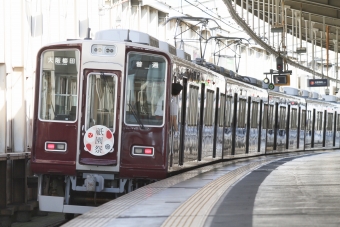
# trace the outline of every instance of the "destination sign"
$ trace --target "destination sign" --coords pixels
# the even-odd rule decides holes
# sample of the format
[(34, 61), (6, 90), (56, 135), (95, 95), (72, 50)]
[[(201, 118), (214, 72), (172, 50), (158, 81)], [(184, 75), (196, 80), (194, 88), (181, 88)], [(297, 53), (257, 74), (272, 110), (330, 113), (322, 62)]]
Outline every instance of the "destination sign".
[(287, 76), (285, 75), (274, 75), (274, 83), (277, 84), (287, 84)]
[(328, 79), (308, 79), (308, 83), (307, 86), (310, 87), (325, 87), (329, 86)]
[(280, 74), (276, 75), (273, 75), (273, 81), (275, 86), (289, 86), (290, 84), (290, 75), (288, 74), (284, 75)]

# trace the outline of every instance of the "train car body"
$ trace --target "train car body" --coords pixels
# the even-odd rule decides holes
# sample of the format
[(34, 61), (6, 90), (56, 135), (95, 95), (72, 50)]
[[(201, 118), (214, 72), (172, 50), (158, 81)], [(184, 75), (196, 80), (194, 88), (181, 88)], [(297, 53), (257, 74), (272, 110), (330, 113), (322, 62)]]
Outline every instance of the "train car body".
[[(157, 40), (143, 33), (124, 30), (109, 30), (97, 33), (95, 40), (78, 40), (46, 46), (39, 51), (37, 64), (36, 97), (34, 121), (34, 133), (32, 151), (32, 170), (39, 176), (39, 204), (41, 210), (71, 213), (82, 213), (89, 209), (88, 205), (104, 202), (114, 198), (117, 194), (132, 190), (138, 179), (155, 180), (165, 178), (170, 172), (217, 160), (222, 158), (224, 109), (223, 98), (226, 88), (226, 82), (223, 76), (171, 54), (171, 47), (161, 51)], [(177, 95), (173, 95), (172, 88), (175, 83), (183, 89)], [(135, 42), (123, 41), (130, 38)]]
[[(191, 62), (189, 55), (144, 33), (135, 31), (115, 29), (97, 32), (94, 40), (76, 40), (53, 44), (43, 47), (38, 53), (37, 58), (31, 165), (32, 170), (38, 177), (38, 197), (40, 209), (44, 211), (71, 213), (83, 213), (124, 193), (129, 192), (141, 185), (155, 181), (184, 170), (234, 158), (325, 147), (330, 148), (339, 147), (340, 129), (339, 117), (337, 104), (311, 100), (279, 92), (269, 92), (247, 77), (236, 76), (233, 72), (200, 59)], [(315, 128), (313, 123), (324, 120), (328, 122)]]
[(223, 136), (222, 136), (224, 115), (225, 107), (225, 95), (226, 83), (224, 77), (205, 68), (187, 61), (174, 57), (173, 67), (172, 80), (182, 85), (183, 89), (178, 96), (172, 96), (172, 102), (178, 103), (178, 110), (175, 114), (177, 120), (171, 127), (170, 136), (169, 172), (176, 171), (187, 167), (191, 167), (215, 160), (222, 159)]
[(242, 156), (252, 154), (265, 153), (265, 132), (263, 129), (262, 114), (261, 114), (264, 107), (264, 104), (268, 102), (268, 94), (264, 89), (235, 80), (228, 78), (227, 81), (227, 97), (226, 120), (226, 138), (227, 144), (230, 144), (224, 155)]
[(281, 88), (282, 92), (269, 92), (269, 101), (268, 108), (270, 112), (268, 115), (268, 125), (269, 125), (267, 133), (267, 152), (290, 151), (304, 150), (305, 126), (304, 121), (305, 123), (306, 102), (304, 98), (298, 96), (298, 90), (294, 88), (286, 87), (288, 88)]
[(336, 122), (338, 119), (338, 112), (339, 112), (337, 103), (326, 101), (318, 99), (306, 98), (307, 108), (307, 113), (306, 118), (307, 122), (306, 128), (307, 132), (306, 143), (306, 148), (312, 149), (323, 148), (339, 148), (339, 143), (337, 140), (339, 133), (339, 129)]

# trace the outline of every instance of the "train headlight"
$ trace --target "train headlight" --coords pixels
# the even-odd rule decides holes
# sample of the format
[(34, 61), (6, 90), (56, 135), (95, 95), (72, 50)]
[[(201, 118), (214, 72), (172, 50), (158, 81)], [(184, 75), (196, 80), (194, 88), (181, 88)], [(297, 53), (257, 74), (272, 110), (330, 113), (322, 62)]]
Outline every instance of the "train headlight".
[(61, 152), (65, 152), (67, 149), (67, 143), (63, 142), (56, 142), (50, 141), (46, 141), (45, 144), (45, 150), (48, 151)]
[(57, 144), (57, 147), (56, 145), (57, 150), (65, 150), (65, 144)]
[(134, 146), (132, 149), (132, 154), (138, 156), (153, 156), (154, 154), (154, 148), (152, 147), (138, 146)]
[(143, 149), (141, 148), (135, 148), (134, 151), (135, 154), (143, 154)]

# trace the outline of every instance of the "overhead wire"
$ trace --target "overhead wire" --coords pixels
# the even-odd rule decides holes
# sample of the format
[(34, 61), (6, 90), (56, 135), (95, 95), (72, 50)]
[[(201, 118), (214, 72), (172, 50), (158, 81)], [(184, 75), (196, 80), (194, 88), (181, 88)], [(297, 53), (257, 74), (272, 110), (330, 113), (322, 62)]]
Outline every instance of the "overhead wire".
[[(244, 32), (243, 31), (234, 27), (227, 23), (222, 19), (212, 15), (208, 13), (204, 10), (188, 1), (189, 0), (184, 0), (188, 3), (196, 8), (200, 10), (206, 14), (217, 20), (218, 20), (224, 24), (240, 32)], [(218, 13), (217, 16), (219, 16)]]

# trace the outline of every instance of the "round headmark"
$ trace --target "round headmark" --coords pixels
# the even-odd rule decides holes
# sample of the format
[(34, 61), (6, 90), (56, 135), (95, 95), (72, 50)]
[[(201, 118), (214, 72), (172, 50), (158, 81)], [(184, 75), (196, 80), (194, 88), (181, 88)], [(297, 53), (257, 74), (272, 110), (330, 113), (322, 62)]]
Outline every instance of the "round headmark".
[(93, 155), (98, 156), (102, 156), (107, 154), (108, 153), (113, 152), (114, 148), (113, 149), (114, 141), (113, 135), (110, 129), (105, 126), (101, 125), (95, 125), (88, 129), (85, 134), (83, 139), (84, 143), (84, 150), (87, 151)]

